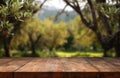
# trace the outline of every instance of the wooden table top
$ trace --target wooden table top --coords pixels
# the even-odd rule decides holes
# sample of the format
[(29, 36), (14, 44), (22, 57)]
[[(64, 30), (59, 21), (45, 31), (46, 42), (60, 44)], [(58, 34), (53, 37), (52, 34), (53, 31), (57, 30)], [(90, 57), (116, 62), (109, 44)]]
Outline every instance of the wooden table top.
[(3, 58), (5, 59), (0, 59), (0, 72), (120, 72), (120, 58)]

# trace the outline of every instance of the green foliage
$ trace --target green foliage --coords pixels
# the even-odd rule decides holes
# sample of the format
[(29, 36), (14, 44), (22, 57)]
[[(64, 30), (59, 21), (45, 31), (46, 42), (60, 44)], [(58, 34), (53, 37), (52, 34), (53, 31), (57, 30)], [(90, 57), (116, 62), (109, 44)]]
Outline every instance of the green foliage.
[(67, 35), (68, 35), (66, 23), (63, 22), (63, 21), (59, 23), (55, 23), (52, 21), (48, 19), (44, 20), (40, 20), (35, 18), (31, 18), (31, 19), (26, 20), (21, 29), (19, 33), (18, 31), (18, 35), (17, 33), (14, 38), (12, 43), (17, 46), (20, 45), (26, 45), (30, 43), (29, 36), (30, 35), (34, 41), (38, 38), (39, 35), (41, 35), (41, 37), (39, 41), (37, 43), (38, 47), (36, 48), (41, 49), (42, 49), (42, 50), (46, 48), (51, 49), (55, 49), (60, 46), (61, 46), (65, 43), (67, 42), (66, 39)]
[(37, 43), (36, 42), (37, 48), (38, 49), (42, 50), (47, 49), (49, 50), (58, 49), (62, 47), (69, 50), (71, 49), (72, 51), (72, 49), (79, 50), (88, 50), (86, 49), (91, 50), (89, 49), (93, 50), (94, 48), (95, 47), (99, 45), (95, 44), (97, 41), (95, 36), (93, 32), (88, 29), (84, 27), (80, 19), (79, 18), (79, 17), (74, 18), (76, 19), (71, 20), (69, 24), (68, 23), (68, 27), (66, 23), (62, 21), (59, 23), (55, 23), (51, 20), (49, 19), (41, 20), (34, 18), (29, 19), (24, 22), (21, 27), (22, 27), (20, 31), (20, 32), (17, 33), (14, 38), (12, 42), (14, 46), (14, 47), (20, 45), (24, 46), (25, 45), (30, 45), (30, 41), (29, 36), (30, 34), (32, 38), (34, 41), (39, 37), (37, 36), (41, 35), (41, 37)]
[[(22, 47), (26, 46), (28, 49), (26, 50), (30, 50), (29, 48), (31, 45), (30, 41), (30, 37), (32, 38), (33, 42), (37, 42), (34, 44), (37, 45), (37, 50), (47, 50), (49, 50), (41, 53), (40, 51), (36, 52), (36, 56), (43, 57), (47, 57), (56, 56), (56, 54), (59, 58), (59, 54), (61, 54), (60, 57), (72, 57), (82, 55), (82, 52), (81, 54), (77, 52), (78, 53), (68, 54), (64, 55), (60, 52), (55, 53), (57, 52), (54, 50), (59, 49), (61, 49), (61, 47), (64, 51), (64, 47), (66, 50), (66, 48), (70, 50), (98, 50), (94, 48), (96, 48), (97, 44), (97, 40), (94, 33), (89, 29), (84, 26), (82, 22), (79, 18), (78, 16), (74, 19), (69, 22), (68, 24), (63, 21), (62, 21), (58, 23), (53, 22), (53, 18), (51, 17), (50, 19), (50, 17), (44, 20), (40, 20), (32, 17), (35, 12), (39, 10), (39, 8), (34, 6), (33, 3), (32, 5), (33, 0), (25, 0), (24, 2), (20, 2), (23, 0), (5, 0), (5, 3), (7, 4), (0, 4), (0, 38), (5, 35), (7, 38), (11, 36), (11, 35), (14, 36), (11, 43), (12, 43), (12, 49), (17, 49), (19, 45), (20, 46)], [(119, 16), (118, 16), (120, 13), (120, 9), (112, 6), (108, 7), (105, 7), (109, 5), (99, 5), (95, 8), (99, 8), (102, 13), (109, 19), (110, 19), (110, 24), (114, 26), (113, 29), (116, 30), (117, 30), (116, 26), (118, 23)], [(24, 56), (28, 57), (31, 56), (31, 52), (16, 52), (12, 55), (19, 57)], [(104, 26), (101, 21), (98, 20), (99, 26), (101, 26), (99, 31), (100, 31), (104, 34), (101, 35), (105, 35), (107, 34), (104, 27), (101, 27)], [(84, 18), (90, 20), (92, 19), (92, 17), (88, 15)], [(86, 56), (94, 56), (94, 54), (92, 52), (91, 55), (90, 55), (86, 53)], [(41, 34), (40, 40), (39, 38), (38, 42), (37, 40)], [(84, 12), (84, 16), (85, 15), (88, 13)], [(100, 55), (98, 54), (98, 56), (101, 56), (101, 53)], [(116, 19), (113, 18), (117, 17), (116, 18)], [(0, 44), (2, 42), (1, 40)], [(95, 54), (96, 55), (97, 57), (97, 54)]]
[[(43, 21), (44, 25), (43, 23), (44, 30), (44, 34), (43, 39), (46, 41), (42, 41), (48, 46), (46, 47), (52, 48), (50, 49), (57, 48), (58, 46), (62, 46), (65, 42), (66, 43), (65, 37), (66, 38), (68, 34), (66, 30), (67, 28), (65, 23), (63, 22), (61, 22), (57, 24), (47, 19)], [(47, 25), (46, 23), (47, 21)]]
[[(107, 22), (106, 25), (108, 22), (109, 28), (110, 29), (106, 28), (105, 23), (103, 23), (103, 20), (105, 19), (100, 20), (100, 18), (98, 18), (99, 30), (97, 31), (100, 31), (103, 37), (104, 37), (109, 40), (111, 38), (112, 38), (115, 33), (119, 31), (119, 22), (120, 8), (116, 7), (116, 4), (112, 4), (112, 5), (104, 3), (100, 4), (96, 4), (96, 8), (103, 14), (104, 18), (106, 18), (105, 22), (106, 21)], [(111, 30), (111, 34), (109, 34), (107, 30)]]
[(5, 35), (3, 33), (4, 31), (11, 33), (9, 34), (14, 33), (12, 31), (16, 25), (19, 27), (20, 23), (24, 22), (25, 19), (30, 17), (35, 13), (33, 12), (39, 9), (35, 9), (37, 8), (33, 5), (32, 4), (31, 0), (29, 1), (30, 0), (25, 0), (22, 4), (21, 0), (6, 0), (4, 2), (7, 4), (3, 5), (3, 3), (0, 7), (0, 18), (1, 16), (0, 21), (0, 32), (1, 32), (2, 32), (0, 34)]
[(77, 17), (71, 21), (68, 27), (69, 34), (73, 35), (74, 38), (73, 43), (73, 47), (79, 50), (82, 49), (89, 48), (89, 50), (96, 41), (97, 40), (93, 32), (89, 29), (85, 27), (79, 17)]

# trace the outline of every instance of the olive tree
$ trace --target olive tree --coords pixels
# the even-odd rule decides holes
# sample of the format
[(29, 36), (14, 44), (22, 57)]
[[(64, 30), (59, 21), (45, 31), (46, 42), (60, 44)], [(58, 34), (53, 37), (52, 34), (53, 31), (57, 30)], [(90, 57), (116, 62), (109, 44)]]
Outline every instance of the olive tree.
[[(96, 1), (89, 0), (64, 0), (64, 2), (75, 10), (79, 15), (82, 21), (85, 25), (87, 27), (93, 31), (95, 33), (98, 40), (100, 44), (104, 51), (104, 56), (107, 56), (107, 51), (111, 49), (112, 48), (114, 48), (116, 52), (116, 56), (119, 57), (120, 57), (120, 47), (119, 49), (120, 43), (120, 7), (118, 6), (120, 2), (119, 0), (111, 0), (116, 4), (110, 4), (106, 3), (106, 0), (94, 0)], [(89, 8), (89, 13), (85, 14), (84, 14), (82, 9), (80, 5), (83, 1), (85, 1), (86, 2), (88, 6), (87, 8)], [(88, 19), (86, 16), (88, 15), (91, 16), (92, 19)], [(101, 22), (101, 24), (98, 23)], [(117, 17), (114, 17), (115, 16)]]
[(11, 42), (15, 34), (19, 31), (21, 27), (21, 23), (24, 23), (25, 20), (32, 16), (38, 11), (40, 7), (42, 7), (46, 0), (40, 5), (42, 6), (37, 6), (37, 8), (34, 4), (33, 6), (33, 1), (35, 0), (0, 0), (1, 1), (0, 4), (0, 37), (3, 38), (4, 46), (5, 53), (7, 57), (10, 57), (11, 55), (10, 50), (11, 46)]

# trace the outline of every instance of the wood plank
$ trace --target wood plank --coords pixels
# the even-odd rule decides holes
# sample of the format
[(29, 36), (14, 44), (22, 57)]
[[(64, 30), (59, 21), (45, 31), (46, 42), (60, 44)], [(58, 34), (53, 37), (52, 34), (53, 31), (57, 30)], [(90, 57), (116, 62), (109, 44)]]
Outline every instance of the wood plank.
[[(23, 65), (27, 63), (30, 59), (26, 58), (18, 58), (20, 59), (16, 58), (13, 58), (9, 63), (8, 60), (3, 63), (1, 63), (0, 68), (0, 78), (13, 78), (14, 73), (13, 72)], [(4, 60), (4, 59), (3, 58), (3, 60)]]
[[(20, 68), (20, 69), (16, 71), (14, 75), (15, 75), (15, 78), (40, 78), (38, 77), (45, 78), (71, 78), (79, 76), (77, 77), (82, 78), (91, 78), (89, 77), (94, 78), (98, 78), (99, 74), (94, 71), (98, 71), (97, 70), (90, 66), (84, 59), (80, 60), (78, 58), (77, 61), (79, 63), (76, 63), (76, 61), (73, 61), (76, 60), (76, 59), (73, 59), (74, 60), (71, 59), (59, 58), (61, 59), (57, 58), (56, 58), (38, 59), (40, 58), (36, 59), (35, 59), (30, 62), (24, 66)], [(88, 72), (91, 71), (92, 71), (94, 72), (89, 74), (82, 71), (85, 70), (86, 70), (86, 71), (87, 73), (88, 67), (89, 68), (91, 69)], [(72, 72), (76, 72), (74, 74), (70, 73)], [(87, 75), (83, 75), (83, 73), (85, 74)], [(84, 67), (81, 67), (82, 65)], [(84, 63), (83, 65), (81, 64)], [(79, 66), (80, 64), (81, 66)], [(77, 72), (79, 73), (76, 73)]]
[(109, 58), (15, 58), (11, 61), (7, 61), (4, 63), (0, 65), (0, 78), (120, 78), (120, 61), (119, 59)]
[(119, 73), (120, 71), (120, 58), (103, 58), (104, 60), (110, 63), (112, 64), (110, 65), (114, 65), (112, 66), (116, 67), (116, 70), (117, 68)]
[(7, 63), (0, 66), (0, 72), (12, 72), (16, 70), (22, 66), (30, 61), (30, 58), (14, 58), (12, 61)]
[(94, 72), (19, 72), (15, 73), (15, 74), (14, 78), (100, 78), (99, 75)]
[(60, 63), (58, 59), (56, 58), (57, 59), (47, 58), (39, 59), (41, 58), (37, 58), (35, 59), (34, 59), (30, 62), (24, 66), (22, 67), (14, 73), (15, 77), (13, 78), (41, 78), (39, 77), (44, 78), (61, 78), (61, 74), (57, 72), (60, 71), (62, 72), (61, 68), (58, 66), (62, 66), (57, 64)]
[(11, 72), (0, 72), (0, 78), (14, 78), (13, 75), (13, 73)]
[(113, 65), (107, 62), (102, 58), (86, 58), (86, 59), (90, 64), (96, 68), (101, 72), (118, 72), (119, 70)]
[[(99, 78), (120, 78), (120, 73), (118, 68), (117, 68), (113, 65), (107, 61), (105, 60), (108, 60), (115, 63), (116, 59), (117, 60), (119, 59), (109, 58), (87, 58), (88, 61), (96, 68), (100, 71), (99, 74)], [(120, 63), (120, 61), (117, 61), (117, 64)], [(112, 60), (113, 59), (115, 60)]]
[(34, 59), (30, 62), (24, 66), (22, 67), (18, 70), (15, 72), (63, 72), (64, 70), (62, 63), (61, 63), (59, 58), (47, 58), (39, 59), (41, 58), (37, 58), (35, 59)]
[(96, 69), (91, 65), (83, 58), (78, 59), (80, 58), (70, 58), (68, 59), (61, 59), (62, 64), (63, 62), (64, 68), (65, 70), (63, 71), (68, 72), (98, 72), (98, 70)]
[(95, 72), (67, 72), (63, 73), (61, 78), (99, 78), (99, 75), (97, 71), (97, 73)]
[(61, 63), (60, 58), (49, 58), (49, 59), (46, 64), (44, 70), (41, 71), (50, 72), (63, 72), (64, 70), (63, 64)]
[(63, 72), (61, 71), (68, 72), (98, 72), (98, 70), (93, 67), (84, 59), (65, 59), (67, 58), (61, 59), (56, 58), (54, 59), (55, 58), (51, 59), (52, 58), (46, 59), (41, 59), (37, 58), (39, 59), (35, 59), (30, 62), (15, 72), (26, 72), (24, 71), (28, 72), (32, 71), (30, 72), (52, 72), (50, 71), (55, 72)]
[(33, 58), (31, 62), (28, 63), (22, 67), (18, 70), (15, 72), (37, 72), (42, 71), (40, 72), (44, 71), (45, 66), (48, 59), (46, 58), (41, 59), (39, 58)]
[(11, 61), (13, 59), (9, 58), (3, 58), (5, 59), (0, 59), (0, 66)]
[(100, 78), (120, 78), (120, 72), (100, 72)]
[(16, 73), (15, 71), (14, 78), (64, 78), (60, 75), (62, 74), (58, 72), (18, 72)]

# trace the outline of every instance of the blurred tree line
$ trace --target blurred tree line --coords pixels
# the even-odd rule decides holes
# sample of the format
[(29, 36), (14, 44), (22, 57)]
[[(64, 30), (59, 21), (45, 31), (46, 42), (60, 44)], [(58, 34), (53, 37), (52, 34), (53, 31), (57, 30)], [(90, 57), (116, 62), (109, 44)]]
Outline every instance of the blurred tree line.
[(15, 50), (13, 49), (24, 51), (31, 51), (33, 56), (37, 55), (36, 54), (36, 50), (43, 51), (43, 50), (47, 50), (51, 52), (53, 50), (92, 50), (97, 51), (103, 49), (104, 56), (108, 56), (107, 52), (113, 48), (115, 49), (116, 55), (118, 58), (120, 55), (120, 15), (119, 0), (113, 0), (114, 4), (105, 3), (107, 2), (104, 0), (98, 0), (94, 1), (90, 0), (83, 0), (86, 1), (86, 5), (84, 9), (82, 11), (80, 5), (81, 0), (63, 0), (65, 1), (67, 5), (71, 6), (78, 14), (78, 16), (73, 19), (69, 22), (67, 23), (63, 21), (62, 21), (58, 23), (55, 22), (56, 16), (55, 18), (49, 17), (44, 20), (40, 20), (32, 16), (42, 7), (47, 0), (46, 0), (39, 6), (33, 5), (33, 0), (23, 0), (25, 1), (19, 0), (1, 0), (0, 5), (0, 49), (4, 49), (5, 55), (5, 56), (9, 57), (13, 56), (10, 50)]
[[(36, 49), (41, 50), (41, 51), (46, 50), (46, 49), (50, 51), (55, 50), (84, 50), (88, 49), (89, 50), (93, 50), (93, 49), (97, 51), (96, 44), (95, 46), (94, 42), (97, 42), (96, 38), (92, 31), (91, 31), (87, 28), (85, 28), (80, 20), (79, 17), (77, 17), (75, 18), (68, 23), (70, 24), (68, 24), (63, 21), (59, 22), (60, 23), (55, 23), (49, 18), (48, 18), (44, 20), (40, 20), (36, 18), (32, 18), (27, 20), (23, 25), (20, 31), (20, 32), (17, 33), (13, 40), (13, 44), (15, 48), (15, 46), (20, 46), (17, 48), (25, 48), (25, 46), (31, 50), (33, 55), (35, 55), (36, 51)], [(79, 23), (81, 22), (81, 24)], [(28, 46), (29, 44), (29, 48)]]

